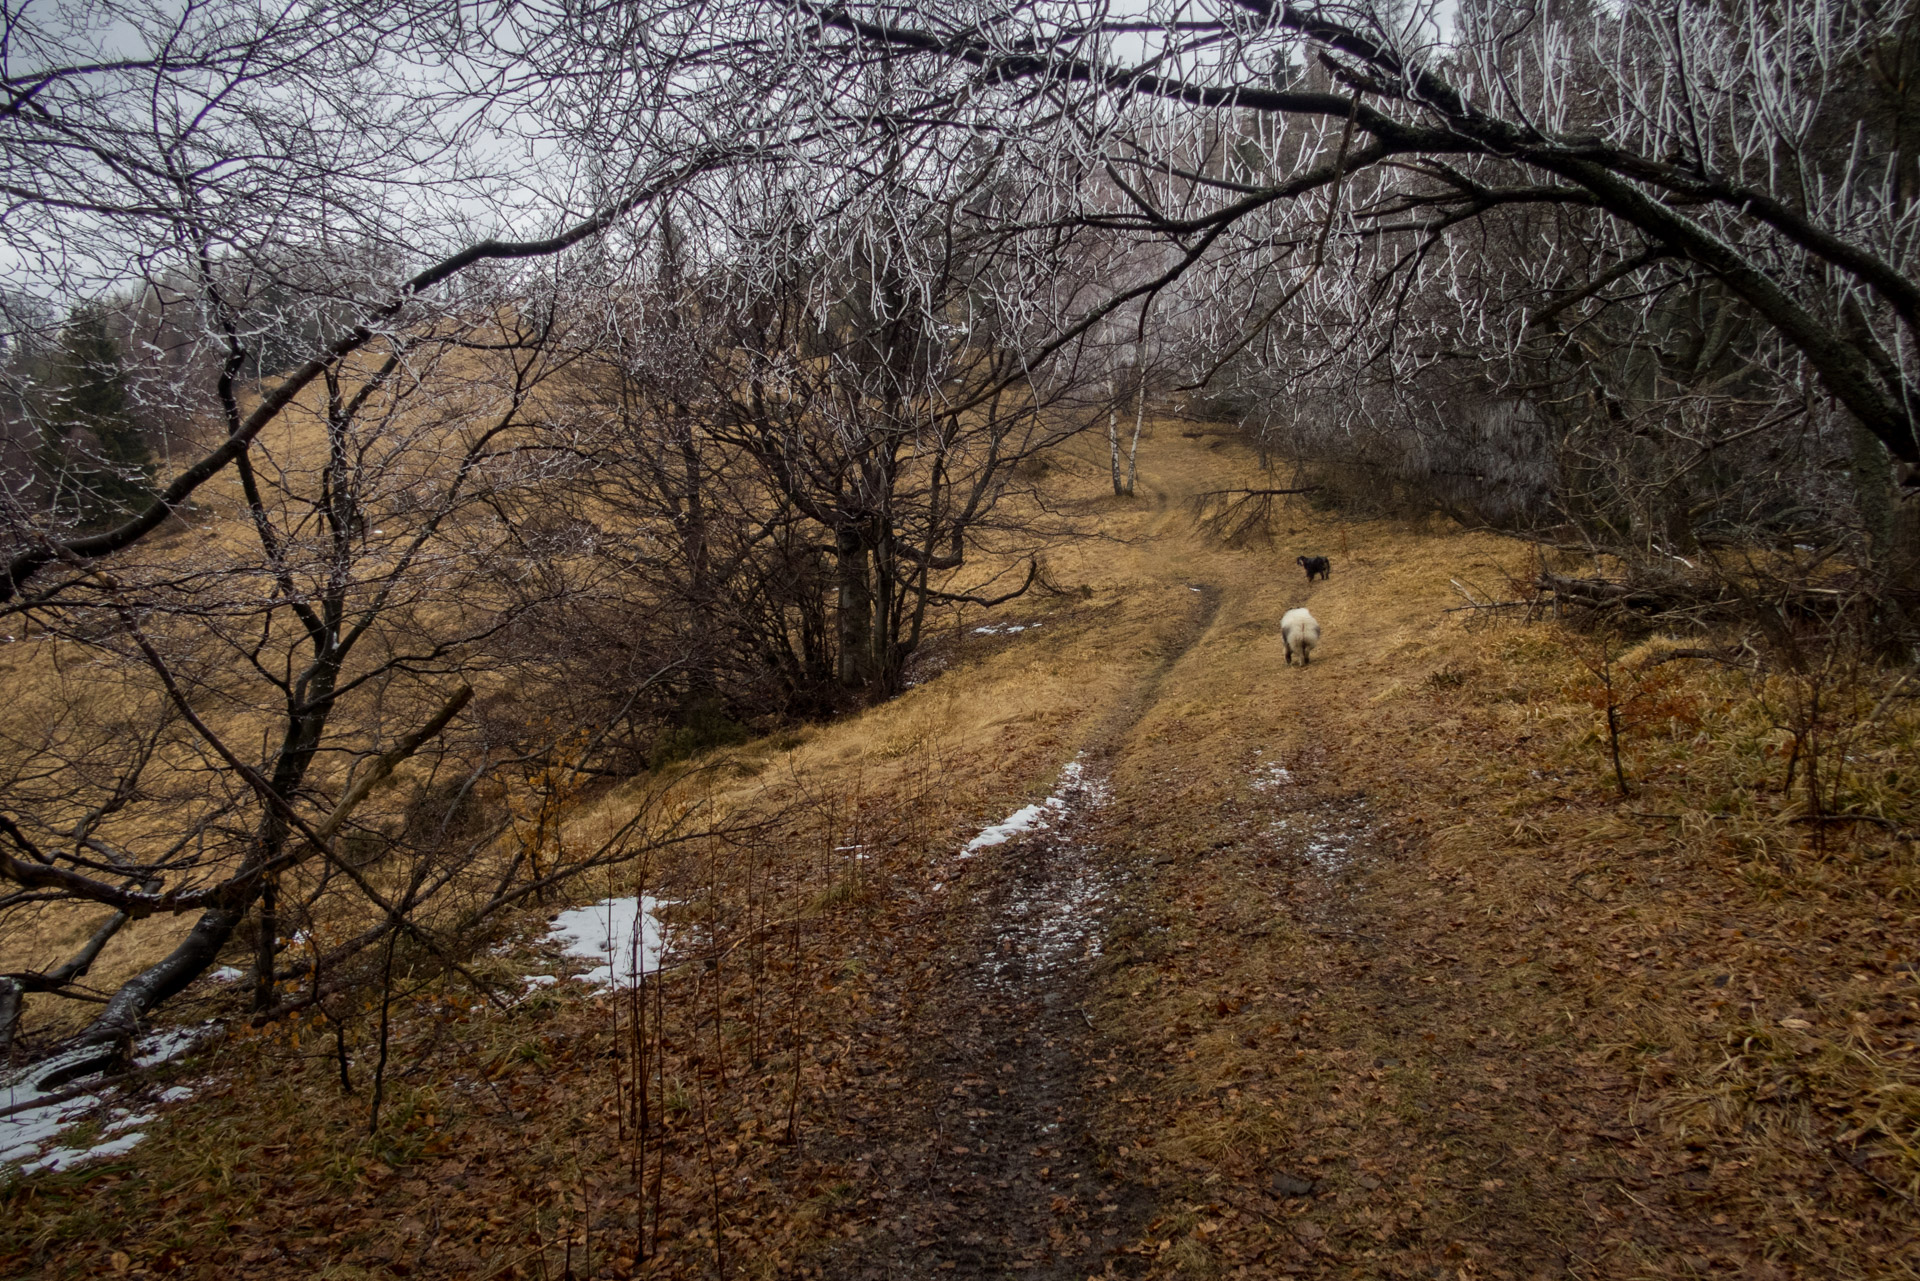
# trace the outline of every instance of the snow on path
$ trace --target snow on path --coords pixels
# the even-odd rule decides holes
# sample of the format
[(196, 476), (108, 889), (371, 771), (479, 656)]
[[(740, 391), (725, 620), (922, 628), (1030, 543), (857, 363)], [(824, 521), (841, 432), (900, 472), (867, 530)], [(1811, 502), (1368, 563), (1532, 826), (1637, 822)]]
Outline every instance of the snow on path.
[(1058, 789), (1042, 802), (1028, 805), (1016, 811), (1001, 822), (982, 829), (959, 853), (960, 858), (970, 857), (982, 849), (1003, 844), (1036, 828), (1044, 829), (1068, 809), (1069, 803), (1074, 801), (1093, 806), (1103, 805), (1110, 795), (1104, 783), (1090, 783), (1085, 779), (1080, 757), (1063, 766)]
[(1039, 825), (1050, 830), (1048, 853), (1034, 865), (1044, 870), (1037, 879), (1016, 877), (1002, 906), (995, 950), (983, 960), (982, 979), (990, 986), (1024, 987), (1043, 982), (1063, 966), (1099, 955), (1100, 925), (1114, 887), (1093, 861), (1094, 847), (1085, 841), (1082, 830), (1064, 823), (1105, 805), (1111, 798), (1111, 788), (1104, 777), (1087, 775), (1079, 757), (1065, 766), (1056, 792), (1038, 806), (1031, 806), (981, 835), (1003, 828), (1028, 810), (1039, 811)]
[[(1366, 832), (1365, 825), (1355, 823), (1323, 805), (1313, 809), (1291, 811), (1287, 816), (1275, 817), (1266, 825), (1265, 836), (1278, 848), (1287, 850), (1324, 873), (1343, 873), (1354, 865), (1356, 857), (1354, 845)], [(1265, 756), (1265, 749), (1257, 749), (1249, 784), (1256, 793), (1268, 794), (1293, 783), (1293, 774), (1277, 759), (1258, 759)]]
[[(656, 914), (662, 902), (651, 896), (609, 898), (589, 906), (562, 912), (551, 921), (548, 940), (560, 944), (566, 955), (599, 963), (579, 978), (598, 987), (633, 986), (638, 979), (659, 969), (665, 942), (665, 927)], [(531, 976), (534, 982), (547, 976)]]
[[(1292, 781), (1292, 774), (1278, 759), (1268, 761), (1256, 761), (1253, 775), (1249, 785), (1257, 792), (1266, 792), (1274, 788), (1289, 785)], [(1264, 755), (1264, 749), (1256, 749), (1255, 756), (1259, 757)]]
[(985, 828), (962, 849), (960, 857), (970, 857), (981, 849), (1003, 844), (1043, 824), (1048, 807), (1046, 803), (1028, 805), (1016, 811), (1000, 823)]

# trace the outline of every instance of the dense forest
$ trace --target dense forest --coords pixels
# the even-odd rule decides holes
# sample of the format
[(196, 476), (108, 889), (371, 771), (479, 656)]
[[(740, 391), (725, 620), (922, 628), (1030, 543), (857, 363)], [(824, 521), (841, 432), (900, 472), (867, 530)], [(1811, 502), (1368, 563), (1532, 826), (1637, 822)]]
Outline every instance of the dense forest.
[[(1892, 3), (1145, 0), (858, 4), (749, 0), (441, 4), (432, 0), (79, 0), (0, 10), (0, 671), (0, 1205), (0, 1271), (316, 1275), (1004, 1275), (1915, 1276), (1920, 1117), (1915, 958), (1920, 506), (1920, 10)], [(1277, 620), (1310, 604), (1325, 638), (1309, 664)], [(565, 984), (568, 928), (606, 973)]]

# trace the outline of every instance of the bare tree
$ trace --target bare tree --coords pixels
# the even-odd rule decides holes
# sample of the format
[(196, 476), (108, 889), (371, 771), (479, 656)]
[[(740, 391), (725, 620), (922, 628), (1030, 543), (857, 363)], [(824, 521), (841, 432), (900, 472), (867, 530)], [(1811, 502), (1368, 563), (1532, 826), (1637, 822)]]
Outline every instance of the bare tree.
[[(863, 171), (854, 152), (816, 164), (763, 164), (685, 187), (646, 267), (619, 290), (609, 347), (619, 351), (623, 442), (604, 440), (597, 454), (643, 491), (649, 520), (665, 523), (655, 541), (684, 585), (668, 593), (687, 604), (693, 649), (709, 651), (720, 634), (748, 644), (795, 681), (817, 678), (828, 658), (840, 697), (896, 692), (932, 604), (1009, 599), (1025, 585), (956, 579), (977, 539), (1016, 535), (1005, 498), (1020, 488), (1019, 464), (1096, 421), (1105, 376), (1091, 336), (1072, 332), (1092, 288), (1085, 260), (1097, 233), (1072, 228), (1006, 233), (1031, 213), (1032, 188), (1001, 154), (970, 140), (936, 137), (923, 146), (889, 141), (879, 177)], [(825, 634), (817, 590), (831, 577), (831, 636)], [(907, 90), (880, 77), (878, 102), (904, 100)]]
[[(1406, 301), (1458, 283), (1464, 331), (1482, 356), (1504, 361), (1528, 334), (1528, 311), (1571, 317), (1667, 272), (1710, 281), (1772, 336), (1780, 352), (1908, 469), (1920, 464), (1911, 352), (1920, 298), (1906, 232), (1912, 206), (1910, 107), (1887, 70), (1913, 42), (1906, 6), (1691, 6), (1661, 1), (1620, 6), (1277, 4), (1256, 0), (1138, 6), (1121, 13), (1097, 3), (1027, 3), (960, 7), (824, 6), (799, 1), (734, 12), (735, 60), (758, 38), (770, 51), (764, 67), (792, 67), (796, 48), (814, 51), (813, 84), (875, 64), (927, 66), (913, 120), (1000, 137), (1057, 198), (1053, 212), (1166, 251), (1168, 268), (1108, 299), (1116, 307), (1140, 297), (1226, 298), (1202, 375), (1291, 309), (1302, 317), (1291, 346), (1407, 370), (1434, 356)], [(1565, 212), (1558, 234), (1516, 256), (1529, 287), (1517, 313), (1487, 309), (1473, 287), (1490, 215), (1521, 208)], [(849, 110), (838, 114), (843, 138), (856, 122)]]
[[(580, 570), (553, 547), (527, 552), (524, 517), (576, 461), (569, 440), (544, 428), (539, 393), (573, 357), (553, 336), (562, 306), (480, 306), (474, 322), (368, 352), (289, 409), (280, 432), (256, 441), (189, 528), (105, 569), (74, 559), (13, 616), (29, 630), (29, 672), (43, 715), (9, 718), (1, 749), (7, 801), (0, 815), (0, 916), (89, 903), (113, 913), (77, 956), (8, 978), (30, 991), (72, 992), (118, 929), (133, 918), (192, 916), (195, 924), (171, 953), (115, 988), (86, 1038), (114, 1042), (208, 967), (252, 914), (256, 1011), (283, 1004), (281, 950), (320, 919), (351, 937), (326, 953), (331, 966), (396, 929), (422, 939), (439, 896), (462, 897), (464, 925), (583, 864), (494, 860), (489, 833), (400, 877), (368, 860), (391, 843), (392, 794), (371, 826), (360, 815), (401, 766), (423, 752), (472, 774), (458, 800), (495, 765), (524, 756), (543, 731), (487, 733), (484, 716), (444, 743), (475, 696), (494, 697), (503, 635), (584, 587)], [(640, 848), (629, 838), (595, 856), (600, 863)], [(510, 679), (523, 688), (540, 670), (523, 663)], [(592, 737), (590, 726), (566, 726), (560, 738)]]
[[(599, 239), (628, 215), (689, 176), (757, 151), (755, 144), (712, 143), (658, 114), (614, 163), (570, 151), (566, 120), (516, 50), (541, 34), (518, 30), (512, 9), (451, 10), (407, 0), (343, 0), (318, 6), (88, 0), (74, 5), (13, 7), (0, 16), (0, 181), (9, 201), (4, 289), (56, 305), (132, 287), (154, 321), (142, 412), (219, 423), (159, 473), (153, 500), (109, 528), (79, 533), (16, 496), (6, 509), (0, 599), (11, 599), (50, 564), (117, 553), (150, 535), (239, 459), (301, 392), (363, 348), (424, 331), (464, 306), (456, 283), (482, 266), (545, 259)], [(237, 390), (253, 376), (264, 380), (242, 413)]]

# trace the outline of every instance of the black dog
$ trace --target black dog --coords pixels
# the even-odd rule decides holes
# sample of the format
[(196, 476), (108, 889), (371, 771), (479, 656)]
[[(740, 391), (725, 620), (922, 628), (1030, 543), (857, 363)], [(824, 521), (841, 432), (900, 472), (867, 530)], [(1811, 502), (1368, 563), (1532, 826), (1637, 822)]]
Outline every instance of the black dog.
[(1324, 580), (1330, 576), (1330, 562), (1328, 558), (1323, 556), (1312, 557), (1302, 556), (1297, 558), (1297, 563), (1303, 567), (1306, 571), (1309, 583), (1317, 576)]

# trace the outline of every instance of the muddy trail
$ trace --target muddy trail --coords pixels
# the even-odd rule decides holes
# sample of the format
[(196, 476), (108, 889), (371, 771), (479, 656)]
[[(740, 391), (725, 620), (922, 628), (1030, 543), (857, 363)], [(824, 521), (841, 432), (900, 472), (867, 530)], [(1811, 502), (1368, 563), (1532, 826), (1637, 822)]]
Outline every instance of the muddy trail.
[(1132, 1248), (1158, 1200), (1150, 1190), (1128, 1181), (1103, 1156), (1092, 1109), (1101, 1070), (1120, 1066), (1126, 1048), (1102, 1043), (1084, 1004), (1114, 919), (1127, 910), (1128, 892), (1149, 878), (1109, 847), (1111, 776), (1130, 732), (1153, 705), (1162, 680), (1204, 637), (1221, 603), (1218, 589), (1194, 587), (1193, 613), (1161, 661), (1124, 701), (1110, 710), (1085, 749), (1063, 768), (1059, 783), (1025, 830), (956, 855), (948, 890), (961, 906), (951, 911), (935, 977), (912, 1002), (906, 1035), (915, 1048), (906, 1073), (910, 1100), (887, 1107), (848, 1108), (866, 1124), (841, 1131), (836, 1147), (870, 1191), (857, 1236), (827, 1262), (828, 1276), (852, 1278), (986, 1277), (1081, 1278), (1097, 1274), (1136, 1275), (1145, 1263)]

